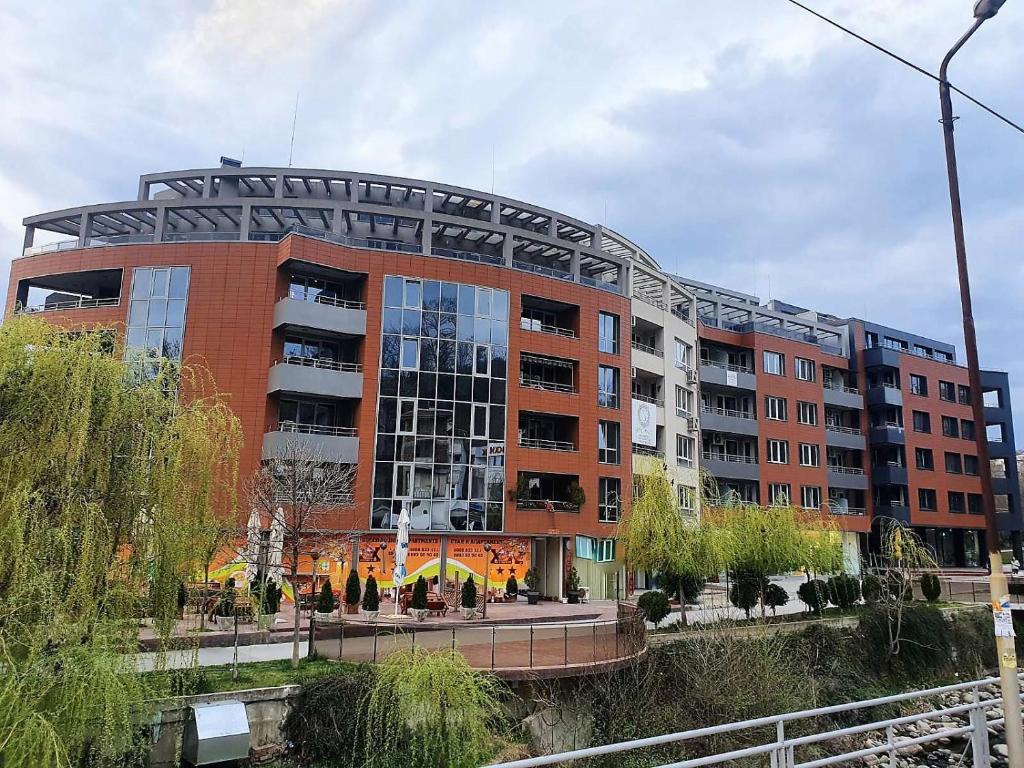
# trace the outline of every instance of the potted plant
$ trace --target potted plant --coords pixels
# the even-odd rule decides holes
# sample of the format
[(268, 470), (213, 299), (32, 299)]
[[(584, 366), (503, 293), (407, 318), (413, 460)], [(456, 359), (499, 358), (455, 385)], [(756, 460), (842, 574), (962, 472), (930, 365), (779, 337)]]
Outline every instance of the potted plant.
[(567, 580), (567, 593), (568, 603), (573, 604), (578, 604), (580, 596), (580, 582), (578, 573), (574, 565), (570, 569)]
[(519, 591), (517, 579), (514, 575), (510, 575), (506, 581), (505, 594), (504, 598), (506, 602), (517, 602)]
[(372, 574), (368, 576), (362, 598), (362, 612), (369, 622), (375, 622), (379, 614), (379, 592), (375, 578)]
[(410, 614), (418, 621), (422, 622), (426, 616), (428, 612), (427, 584), (425, 579), (421, 574), (418, 578), (414, 586), (409, 610)]
[(461, 590), (461, 612), (464, 619), (470, 620), (476, 617), (477, 596), (476, 586), (472, 575), (471, 574), (463, 584)]
[(350, 572), (346, 583), (345, 594), (345, 612), (348, 614), (357, 614), (359, 609), (361, 588), (358, 573), (354, 567)]
[(578, 482), (572, 481), (568, 487), (568, 500), (571, 506), (576, 510), (580, 510), (584, 505), (586, 501), (586, 496), (584, 491)]
[(334, 595), (329, 578), (322, 585), (315, 608), (317, 621), (321, 622), (331, 618), (334, 610)]
[(526, 572), (524, 579), (527, 589), (528, 605), (537, 605), (540, 597), (539, 587), (540, 583), (540, 578), (537, 570), (534, 566)]
[(519, 503), (529, 500), (530, 486), (529, 481), (525, 475), (519, 475), (515, 488), (509, 489), (508, 493), (510, 500)]

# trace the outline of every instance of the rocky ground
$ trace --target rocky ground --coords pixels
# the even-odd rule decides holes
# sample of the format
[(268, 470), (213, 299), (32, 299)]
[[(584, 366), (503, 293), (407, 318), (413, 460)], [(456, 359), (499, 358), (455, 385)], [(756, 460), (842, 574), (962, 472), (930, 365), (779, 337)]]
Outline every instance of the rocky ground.
[[(970, 733), (959, 736), (942, 737), (935, 741), (924, 744), (915, 744), (898, 753), (895, 768), (948, 768), (952, 766), (974, 766), (970, 745)], [(945, 715), (938, 718), (897, 727), (895, 733), (897, 743), (918, 738), (947, 729), (970, 725), (968, 713), (954, 715)], [(989, 749), (993, 768), (1008, 765), (1003, 725), (989, 725)], [(943, 709), (973, 702), (973, 692), (966, 691), (945, 694), (935, 709)], [(886, 743), (885, 735), (875, 732), (850, 748), (855, 749), (882, 745)], [(862, 764), (870, 766), (889, 766), (888, 754), (884, 754), (862, 758)], [(997, 686), (989, 686), (980, 690), (980, 697), (984, 700), (998, 699), (1000, 694)], [(1002, 718), (1004, 712), (1000, 706), (995, 706), (986, 711), (989, 721)]]

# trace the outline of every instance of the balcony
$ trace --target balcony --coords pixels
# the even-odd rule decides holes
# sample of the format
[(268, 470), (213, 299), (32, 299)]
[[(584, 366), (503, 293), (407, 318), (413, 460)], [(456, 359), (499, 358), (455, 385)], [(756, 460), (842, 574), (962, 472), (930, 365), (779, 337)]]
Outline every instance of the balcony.
[(19, 314), (33, 314), (43, 312), (110, 307), (119, 307), (120, 301), (119, 297), (109, 298), (99, 298), (77, 297), (66, 300), (58, 301), (49, 301), (40, 305), (22, 307), (15, 312)]
[(882, 504), (876, 504), (874, 508), (874, 516), (892, 519), (896, 521), (908, 524), (910, 523), (910, 507), (904, 504), (892, 503), (886, 503)]
[(17, 314), (32, 314), (44, 312), (115, 307), (119, 306), (123, 273), (121, 269), (104, 269), (78, 272), (69, 272), (29, 278), (18, 281), (14, 297)]
[(828, 465), (828, 481), (830, 487), (860, 490), (867, 490), (868, 486), (868, 479), (862, 468), (836, 465)]
[(752, 391), (756, 391), (756, 376), (752, 368), (721, 362), (709, 360), (701, 360), (700, 369), (700, 379), (702, 383), (733, 387)]
[(522, 330), (546, 334), (572, 339), (578, 338), (576, 332), (571, 329), (545, 323), (525, 317), (521, 317), (520, 326)]
[(704, 451), (702, 455), (703, 467), (711, 474), (717, 477), (755, 481), (759, 479), (759, 467), (757, 459), (743, 455)]
[(665, 415), (664, 400), (657, 397), (641, 393), (633, 392), (631, 395), (632, 399), (655, 406), (655, 423), (659, 426), (665, 426)]
[(638, 444), (632, 442), (632, 454), (635, 456), (646, 456), (664, 459), (665, 457), (665, 452), (657, 448)]
[(864, 405), (864, 396), (856, 389), (847, 387), (825, 386), (823, 389), (823, 397), (825, 405), (856, 409), (863, 409)]
[(525, 353), (520, 353), (520, 386), (524, 388), (541, 390), (551, 392), (573, 394), (577, 392), (575, 369), (577, 365), (575, 361)]
[(754, 414), (751, 412), (701, 405), (701, 429), (708, 431), (715, 431), (754, 436), (758, 435), (758, 423)]
[(338, 398), (361, 398), (363, 387), (362, 365), (352, 363), (346, 363), (330, 360), (296, 356), (286, 356), (281, 361), (274, 364), (269, 372), (267, 394), (278, 392), (315, 395)]
[(277, 430), (266, 433), (263, 440), (262, 453), (263, 459), (287, 458), (293, 454), (292, 445), (315, 460), (333, 463), (358, 464), (358, 440), (356, 428), (347, 427), (331, 427), (290, 422), (281, 422)]
[(890, 384), (881, 384), (883, 385), (869, 386), (866, 392), (866, 402), (868, 406), (880, 406), (884, 405), (893, 406), (902, 406), (903, 402), (901, 390)]
[(519, 472), (516, 488), (509, 492), (519, 510), (554, 512), (579, 512), (582, 505), (586, 503), (585, 495), (579, 485), (577, 476), (561, 474), (528, 472)]
[(864, 450), (866, 446), (866, 442), (865, 437), (859, 428), (838, 425), (826, 424), (825, 429), (825, 440), (826, 446), (856, 450)]
[(900, 445), (905, 444), (905, 429), (899, 424), (891, 424), (875, 425), (871, 426), (869, 435), (871, 443), (876, 443)]
[(906, 486), (908, 483), (908, 471), (906, 467), (893, 464), (887, 464), (873, 467), (871, 477), (873, 485), (889, 485)]
[(366, 308), (363, 302), (347, 301), (325, 296), (317, 296), (315, 300), (303, 300), (289, 296), (279, 300), (274, 307), (273, 324), (275, 329), (285, 326), (289, 327), (349, 335), (363, 336), (366, 332)]
[(578, 418), (569, 416), (528, 412), (522, 411), (519, 416), (518, 429), (518, 445), (524, 449), (563, 452), (575, 452), (579, 449), (577, 443), (578, 433)]
[(827, 505), (829, 513), (836, 516), (865, 516), (867, 512), (866, 508), (860, 507), (853, 507), (831, 501)]
[(900, 353), (894, 349), (880, 346), (866, 349), (863, 354), (864, 364), (867, 368), (882, 366), (894, 368), (899, 368), (900, 364)]

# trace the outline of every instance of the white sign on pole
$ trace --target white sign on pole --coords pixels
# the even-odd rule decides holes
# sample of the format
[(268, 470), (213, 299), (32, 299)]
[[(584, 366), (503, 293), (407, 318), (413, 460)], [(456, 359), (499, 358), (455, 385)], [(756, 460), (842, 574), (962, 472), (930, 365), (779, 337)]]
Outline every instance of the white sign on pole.
[(639, 445), (655, 448), (657, 444), (656, 433), (656, 416), (655, 405), (641, 400), (632, 399), (632, 442)]

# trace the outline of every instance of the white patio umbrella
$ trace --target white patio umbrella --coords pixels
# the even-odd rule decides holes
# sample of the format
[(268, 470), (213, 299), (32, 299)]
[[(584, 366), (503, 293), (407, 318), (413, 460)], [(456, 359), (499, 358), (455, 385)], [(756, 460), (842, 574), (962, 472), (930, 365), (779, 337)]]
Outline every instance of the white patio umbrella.
[(279, 507), (271, 523), (267, 569), (267, 578), (280, 587), (283, 578), (283, 565), (282, 565), (285, 530), (283, 509)]
[(243, 553), (243, 557), (245, 564), (245, 580), (250, 583), (256, 578), (258, 567), (258, 561), (260, 546), (261, 518), (259, 510), (255, 508), (251, 512), (247, 524), (245, 549)]
[(393, 580), (395, 591), (395, 615), (398, 616), (400, 612), (399, 605), (399, 589), (403, 584), (407, 575), (406, 565), (409, 543), (409, 533), (411, 525), (410, 516), (407, 507), (403, 505), (399, 518), (397, 527), (396, 544), (394, 559)]

